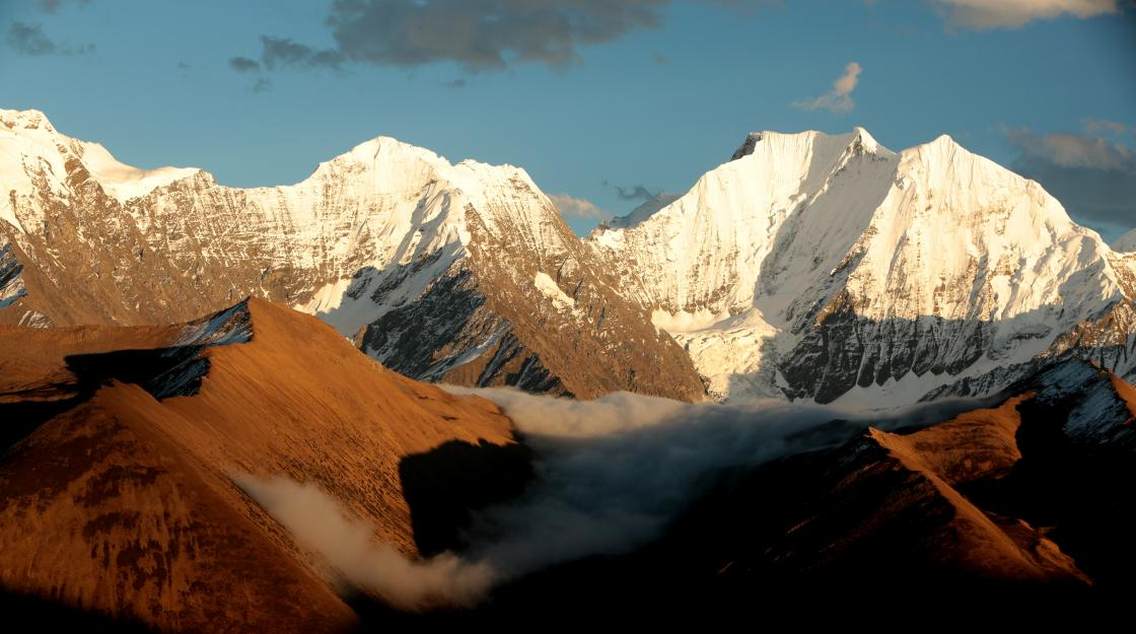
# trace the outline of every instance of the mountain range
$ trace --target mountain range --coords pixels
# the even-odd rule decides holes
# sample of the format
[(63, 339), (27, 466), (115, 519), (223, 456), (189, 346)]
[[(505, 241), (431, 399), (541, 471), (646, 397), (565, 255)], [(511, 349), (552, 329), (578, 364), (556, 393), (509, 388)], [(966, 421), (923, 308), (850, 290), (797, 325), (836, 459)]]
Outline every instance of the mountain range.
[(6, 193), (0, 204), (0, 322), (29, 325), (150, 324), (185, 320), (226, 307), (251, 294), (318, 316), (386, 366), (413, 378), (474, 386), (511, 385), (528, 391), (591, 398), (618, 389), (685, 400), (783, 398), (883, 407), (936, 398), (993, 394), (1064, 354), (1086, 357), (1122, 376), (1132, 376), (1136, 254), (1112, 249), (1094, 232), (1078, 225), (1043, 187), (967, 150), (946, 136), (896, 154), (859, 128), (845, 134), (752, 132), (733, 155), (672, 201), (661, 199), (580, 239), (562, 221), (553, 203), (521, 168), (464, 161), (455, 165), (431, 152), (382, 136), (324, 163), (296, 185), (246, 189), (225, 187), (199, 168), (136, 169), (119, 163), (102, 146), (61, 135), (39, 111), (0, 111), (0, 180)]

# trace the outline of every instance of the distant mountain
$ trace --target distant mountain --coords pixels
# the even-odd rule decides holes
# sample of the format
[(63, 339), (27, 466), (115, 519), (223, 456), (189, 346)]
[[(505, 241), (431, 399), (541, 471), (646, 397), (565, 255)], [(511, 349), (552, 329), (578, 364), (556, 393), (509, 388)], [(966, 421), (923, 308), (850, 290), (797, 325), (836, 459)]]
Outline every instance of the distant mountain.
[(704, 175), (687, 194), (633, 226), (598, 230), (588, 239), (593, 251), (621, 276), (621, 293), (653, 311), (653, 322), (682, 343), (718, 397), (786, 396), (880, 407), (917, 401), (928, 393), (962, 395), (992, 393), (1033, 370), (1045, 359), (1076, 348), (1123, 375), (1132, 371), (1136, 258), (1114, 252), (1096, 234), (1073, 223), (1060, 204), (1038, 185), (970, 152), (946, 136), (897, 154), (881, 146), (863, 128), (845, 135), (752, 133), (729, 161)]
[(690, 400), (703, 398), (704, 388), (688, 357), (669, 336), (653, 328), (643, 307), (616, 294), (615, 282), (559, 217), (555, 207), (522, 169), (467, 161), (454, 165), (429, 151), (380, 136), (320, 165), (307, 180), (289, 186), (242, 189), (222, 186), (203, 170), (175, 168), (140, 170), (119, 163), (103, 147), (61, 135), (38, 111), (0, 111), (0, 182), (7, 193), (0, 206), (0, 322), (40, 325), (170, 323), (229, 305), (250, 294), (316, 314), (387, 366), (415, 378), (473, 385), (514, 385), (527, 390), (590, 397), (614, 390), (629, 390)]
[(1114, 251), (1122, 253), (1127, 253), (1136, 251), (1136, 230), (1132, 230), (1124, 234), (1115, 240), (1111, 245)]
[(657, 211), (670, 204), (679, 198), (681, 194), (663, 193), (659, 193), (641, 204), (626, 215), (615, 217), (608, 222), (607, 226), (613, 228), (625, 228), (632, 227), (646, 220)]

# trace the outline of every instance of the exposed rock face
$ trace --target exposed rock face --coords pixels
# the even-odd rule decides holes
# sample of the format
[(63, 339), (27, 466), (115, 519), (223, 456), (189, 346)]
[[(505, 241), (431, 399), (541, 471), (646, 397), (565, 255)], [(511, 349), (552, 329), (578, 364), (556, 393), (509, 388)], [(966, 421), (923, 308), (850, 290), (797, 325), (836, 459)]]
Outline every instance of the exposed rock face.
[[(8, 194), (0, 204), (0, 231), (5, 275), (21, 266), (19, 292), (4, 286), (0, 322), (153, 324), (187, 319), (254, 295), (316, 314), (386, 364), (412, 376), (482, 385), (507, 385), (591, 397), (619, 388), (689, 400), (701, 398), (705, 390), (689, 359), (670, 337), (653, 328), (643, 306), (618, 296), (604, 270), (563, 223), (552, 204), (522, 169), (466, 161), (455, 165), (426, 150), (380, 136), (320, 166), (307, 180), (291, 186), (245, 189), (225, 187), (201, 170), (169, 168), (145, 171), (120, 164), (100, 146), (63, 136), (37, 111), (1, 111), (0, 120), (0, 182)], [(533, 283), (541, 274), (552, 281), (558, 294)]]
[(15, 257), (10, 244), (4, 244), (0, 249), (0, 309), (14, 303), (26, 294), (26, 288), (21, 275), (23, 267)]
[(1060, 204), (1039, 186), (969, 152), (946, 136), (897, 154), (881, 147), (861, 128), (848, 135), (754, 133), (730, 161), (704, 175), (688, 193), (633, 227), (600, 229), (588, 239), (595, 251), (620, 273), (622, 292), (653, 310), (653, 321), (684, 345), (717, 396), (733, 398), (774, 395), (880, 406), (905, 403), (963, 381), (957, 393), (990, 394), (1066, 350), (1102, 358), (1109, 368), (1126, 375), (1132, 371), (1134, 258), (1113, 252), (1096, 233), (1074, 224)]

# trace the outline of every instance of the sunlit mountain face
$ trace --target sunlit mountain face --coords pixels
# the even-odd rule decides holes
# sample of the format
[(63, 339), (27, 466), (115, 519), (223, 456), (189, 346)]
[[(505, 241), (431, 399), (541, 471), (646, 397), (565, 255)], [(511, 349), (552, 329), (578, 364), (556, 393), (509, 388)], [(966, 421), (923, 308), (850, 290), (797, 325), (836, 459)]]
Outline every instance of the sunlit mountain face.
[(1067, 614), (1111, 614), (1135, 588), (1130, 494), (1136, 443), (1136, 122), (1134, 8), (1116, 0), (852, 2), (373, 0), (238, 7), (20, 0), (0, 6), (0, 276), (0, 601), (12, 621), (68, 630), (316, 632), (623, 622), (662, 626), (693, 617), (759, 625), (960, 623), (999, 614), (1029, 623)]

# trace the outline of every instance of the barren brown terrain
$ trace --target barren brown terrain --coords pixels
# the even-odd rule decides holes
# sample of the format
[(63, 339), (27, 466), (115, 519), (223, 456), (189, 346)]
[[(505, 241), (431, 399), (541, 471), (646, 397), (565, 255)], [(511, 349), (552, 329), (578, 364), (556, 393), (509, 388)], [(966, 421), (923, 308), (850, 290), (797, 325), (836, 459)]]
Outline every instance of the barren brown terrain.
[[(493, 404), (478, 398), (454, 396), (383, 369), (318, 320), (255, 299), (221, 316), (189, 326), (150, 328), (62, 328), (43, 331), (14, 328), (0, 329), (0, 415), (5, 425), (5, 451), (0, 467), (0, 585), (8, 596), (155, 629), (191, 631), (330, 631), (353, 627), (357, 617), (335, 590), (334, 577), (317, 555), (298, 548), (288, 534), (232, 482), (233, 475), (276, 476), (320, 484), (354, 515), (376, 527), (374, 540), (393, 544), (408, 555), (417, 555), (411, 508), (403, 494), (406, 475), (399, 462), (450, 443), (501, 446), (513, 443), (509, 422)], [(219, 327), (239, 330), (247, 324), (252, 339), (201, 345)]]

